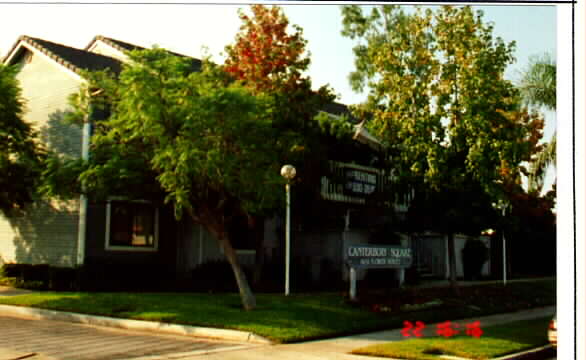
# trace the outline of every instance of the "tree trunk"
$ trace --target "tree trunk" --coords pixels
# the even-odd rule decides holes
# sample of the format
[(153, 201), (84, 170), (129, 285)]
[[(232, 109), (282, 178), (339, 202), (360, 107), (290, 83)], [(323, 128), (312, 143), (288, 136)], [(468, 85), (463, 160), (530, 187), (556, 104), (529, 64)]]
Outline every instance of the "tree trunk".
[(256, 306), (256, 300), (243, 270), (238, 261), (236, 252), (232, 246), (226, 231), (225, 230), (225, 222), (214, 221), (214, 219), (218, 219), (212, 214), (208, 213), (208, 216), (201, 217), (195, 216), (194, 212), (190, 209), (189, 213), (194, 221), (203, 225), (210, 233), (214, 234), (224, 252), (226, 258), (231, 266), (236, 279), (243, 307), (246, 311), (253, 310)]
[(456, 261), (455, 246), (454, 233), (447, 233), (448, 239), (448, 251), (449, 263), (450, 281), (450, 285), (456, 295), (459, 296), (459, 289), (457, 281), (456, 272)]
[(226, 257), (231, 266), (235, 276), (239, 290), (243, 307), (246, 311), (253, 310), (256, 306), (256, 299), (250, 287), (244, 272), (238, 261), (236, 253), (230, 242), (229, 238), (226, 235), (218, 237), (218, 240), (224, 251)]

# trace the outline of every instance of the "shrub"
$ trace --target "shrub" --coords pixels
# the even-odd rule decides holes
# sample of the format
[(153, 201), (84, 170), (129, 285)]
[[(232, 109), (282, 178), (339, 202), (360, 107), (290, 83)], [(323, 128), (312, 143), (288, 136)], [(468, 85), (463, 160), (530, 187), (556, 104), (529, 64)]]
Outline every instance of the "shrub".
[[(238, 288), (234, 274), (230, 264), (225, 260), (211, 260), (195, 267), (192, 271), (192, 286), (194, 291), (215, 292), (237, 292)], [(251, 272), (247, 267), (243, 266), (243, 270), (248, 280), (251, 279)]]
[(466, 280), (470, 280), (479, 279), (481, 275), (482, 268), (484, 264), (488, 259), (489, 250), (483, 242), (479, 240), (475, 239), (469, 239), (466, 243), (462, 251), (462, 255), (464, 272), (464, 276)]
[(79, 269), (78, 282), (80, 286), (80, 290), (89, 291), (160, 291), (173, 289), (175, 286), (175, 274), (173, 269), (163, 264), (139, 263), (127, 263), (101, 257), (92, 257), (86, 259), (85, 264)]

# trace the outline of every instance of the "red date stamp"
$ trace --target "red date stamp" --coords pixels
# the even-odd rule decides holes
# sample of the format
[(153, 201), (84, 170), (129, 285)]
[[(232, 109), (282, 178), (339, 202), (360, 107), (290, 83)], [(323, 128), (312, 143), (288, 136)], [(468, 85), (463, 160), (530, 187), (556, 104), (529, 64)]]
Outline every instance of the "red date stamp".
[[(446, 321), (436, 325), (436, 335), (448, 338), (460, 334), (462, 327), (458, 323), (454, 323), (450, 321)], [(425, 323), (420, 321), (413, 323), (409, 321), (403, 321), (404, 327), (401, 332), (404, 337), (422, 337), (423, 335), (422, 331), (425, 327)], [(482, 335), (483, 331), (480, 326), (480, 321), (474, 321), (474, 322), (465, 324), (465, 334), (479, 339)]]

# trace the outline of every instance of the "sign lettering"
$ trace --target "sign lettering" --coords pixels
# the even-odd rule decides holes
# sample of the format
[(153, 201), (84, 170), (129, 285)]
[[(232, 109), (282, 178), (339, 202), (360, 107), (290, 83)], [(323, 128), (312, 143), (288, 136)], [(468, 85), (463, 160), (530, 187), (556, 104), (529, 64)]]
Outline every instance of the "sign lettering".
[(376, 188), (377, 180), (376, 174), (364, 171), (353, 169), (347, 169), (345, 172), (346, 182), (344, 188), (346, 192), (356, 195), (369, 195), (375, 192)]
[(357, 268), (405, 268), (411, 266), (412, 260), (411, 248), (396, 246), (374, 245), (351, 245), (346, 248), (344, 255), (349, 266)]

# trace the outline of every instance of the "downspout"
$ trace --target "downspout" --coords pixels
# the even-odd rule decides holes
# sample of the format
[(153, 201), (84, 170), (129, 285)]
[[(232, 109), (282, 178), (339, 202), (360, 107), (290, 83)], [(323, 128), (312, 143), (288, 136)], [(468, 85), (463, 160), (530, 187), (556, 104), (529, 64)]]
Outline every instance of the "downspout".
[[(87, 226), (87, 220), (88, 200), (87, 196), (83, 193), (84, 189), (82, 187), (82, 193), (80, 196), (79, 221), (78, 226), (77, 261), (77, 266), (82, 266), (84, 262), (86, 250)], [(82, 159), (87, 161), (89, 158), (89, 149), (91, 133), (91, 123), (93, 115), (93, 110), (91, 102), (91, 98), (96, 95), (100, 94), (103, 90), (98, 90), (89, 94), (89, 113), (83, 125), (82, 132), (82, 153), (81, 155)]]
[[(87, 218), (88, 200), (86, 195), (83, 192), (80, 196), (79, 221), (78, 227), (77, 262), (77, 266), (81, 266), (84, 264), (87, 226)], [(82, 135), (82, 160), (89, 160), (89, 143), (91, 132), (91, 125), (89, 121), (86, 121), (83, 126)]]

